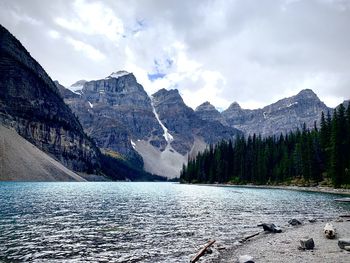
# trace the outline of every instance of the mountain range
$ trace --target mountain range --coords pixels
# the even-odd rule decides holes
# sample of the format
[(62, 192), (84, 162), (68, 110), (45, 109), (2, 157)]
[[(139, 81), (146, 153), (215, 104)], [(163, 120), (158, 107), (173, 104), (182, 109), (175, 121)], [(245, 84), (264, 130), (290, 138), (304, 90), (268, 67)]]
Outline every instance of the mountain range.
[(177, 89), (170, 90), (162, 89), (149, 96), (138, 82), (133, 74), (125, 71), (118, 71), (103, 79), (90, 81), (80, 80), (67, 89), (56, 82), (65, 101), (79, 119), (87, 134), (93, 138), (102, 151), (118, 153), (129, 161), (151, 173), (163, 175), (170, 178), (177, 177), (184, 163), (199, 152), (204, 150), (208, 145), (217, 143), (222, 140), (234, 140), (237, 136), (259, 134), (266, 136), (284, 134), (302, 127), (304, 122), (309, 129), (317, 125), (322, 112), (326, 112), (332, 110), (323, 103), (312, 90), (306, 89), (291, 97), (282, 99), (261, 109), (251, 110), (241, 108), (237, 102), (232, 103), (229, 108), (221, 112), (208, 102), (203, 103), (194, 110), (185, 104)]
[[(259, 134), (263, 136), (276, 135), (300, 128), (305, 123), (307, 127), (312, 128), (317, 125), (322, 112), (332, 111), (317, 96), (312, 90), (306, 89), (291, 97), (282, 99), (263, 108), (254, 110), (242, 109), (236, 101), (225, 110), (220, 112), (208, 102), (203, 103), (194, 110), (185, 104), (178, 90), (174, 89), (170, 90), (162, 89), (151, 95), (147, 93), (131, 72), (117, 71), (100, 80), (80, 80), (66, 88), (57, 81), (53, 81), (39, 64), (34, 60), (17, 39), (0, 25), (0, 114), (1, 136), (6, 136), (7, 140), (16, 140), (18, 134), (33, 146), (44, 160), (54, 161), (75, 172), (74, 176), (61, 177), (57, 180), (74, 180), (86, 174), (96, 174), (119, 180), (160, 179), (152, 174), (165, 176), (169, 178), (178, 177), (183, 164), (210, 145), (225, 140), (234, 140), (238, 137)], [(0, 179), (4, 180), (4, 173), (12, 173), (14, 178), (24, 171), (33, 161), (27, 157), (37, 155), (28, 153), (23, 162), (15, 165), (9, 160), (18, 153), (13, 148), (13, 155), (4, 153), (5, 144), (0, 143), (2, 149), (1, 167), (8, 167), (0, 175)], [(47, 163), (41, 163), (41, 167), (50, 167), (45, 170), (60, 174), (57, 170), (58, 165), (51, 166)], [(31, 147), (26, 146), (25, 151), (30, 151)]]

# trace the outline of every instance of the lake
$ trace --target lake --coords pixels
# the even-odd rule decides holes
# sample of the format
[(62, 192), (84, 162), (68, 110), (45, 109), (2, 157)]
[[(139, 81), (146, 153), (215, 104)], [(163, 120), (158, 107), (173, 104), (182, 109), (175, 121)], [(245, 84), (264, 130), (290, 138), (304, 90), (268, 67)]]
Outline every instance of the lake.
[(333, 202), (333, 199), (340, 196), (330, 194), (272, 189), (261, 189), (238, 187), (221, 187), (190, 185), (183, 185), (175, 183), (94, 182), (80, 183), (38, 183), (0, 182), (0, 261), (11, 262), (74, 262), (188, 262), (191, 256), (210, 239), (216, 239), (219, 243), (229, 246), (236, 240), (248, 233), (257, 232), (257, 223), (268, 222), (283, 225), (291, 218), (330, 218), (350, 211), (350, 204)]

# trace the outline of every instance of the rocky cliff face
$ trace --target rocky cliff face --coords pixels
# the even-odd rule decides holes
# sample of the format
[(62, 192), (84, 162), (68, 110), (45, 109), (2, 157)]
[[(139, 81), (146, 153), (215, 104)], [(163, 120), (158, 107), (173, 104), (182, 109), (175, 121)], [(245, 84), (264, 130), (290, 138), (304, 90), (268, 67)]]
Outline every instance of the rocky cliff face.
[(5, 28), (0, 25), (0, 123), (13, 128), (23, 137), (45, 152), (48, 153), (66, 166), (76, 171), (92, 172), (99, 168), (98, 156), (99, 152), (97, 148), (85, 134), (78, 120), (74, 116), (69, 108), (59, 95), (59, 91), (51, 79), (39, 64), (34, 60), (17, 39), (8, 32)]
[(136, 80), (133, 74), (122, 71), (118, 71), (104, 79), (84, 82), (82, 89), (73, 94), (60, 88), (61, 93), (67, 103), (78, 117), (88, 135), (92, 137), (103, 151), (111, 151), (144, 168), (149, 172), (170, 177), (177, 177), (183, 164), (187, 161), (188, 155), (203, 150), (210, 143), (215, 143), (222, 139), (233, 139), (240, 132), (233, 128), (223, 126), (219, 121), (209, 121), (201, 120), (192, 109), (185, 105), (177, 90), (162, 90), (149, 97), (142, 87)]
[(144, 140), (148, 141), (154, 146), (164, 149), (165, 141), (162, 135), (162, 129), (155, 117), (150, 99), (140, 84), (138, 84), (133, 74), (123, 72), (123, 74), (116, 72), (104, 79), (84, 82), (81, 90), (77, 90), (81, 95), (73, 96), (66, 91), (61, 91), (61, 93), (67, 103), (78, 117), (88, 135), (92, 137), (100, 148), (105, 151), (113, 151), (142, 168), (143, 162), (142, 158), (135, 149), (135, 142), (138, 140)]
[(280, 100), (261, 109), (251, 110), (242, 109), (237, 102), (230, 105), (228, 109), (222, 112), (222, 116), (226, 124), (241, 130), (247, 135), (256, 133), (264, 136), (284, 134), (301, 127), (305, 123), (307, 127), (312, 128), (315, 121), (319, 123), (322, 111), (326, 112), (330, 110), (317, 96), (312, 90), (306, 89), (294, 96)]

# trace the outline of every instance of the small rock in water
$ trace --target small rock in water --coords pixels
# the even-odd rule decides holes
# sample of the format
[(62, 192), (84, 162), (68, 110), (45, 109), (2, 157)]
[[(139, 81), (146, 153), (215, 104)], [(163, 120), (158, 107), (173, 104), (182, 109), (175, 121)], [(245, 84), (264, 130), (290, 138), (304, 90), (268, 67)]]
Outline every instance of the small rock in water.
[(293, 226), (300, 225), (302, 224), (300, 221), (294, 218), (290, 220), (289, 219), (288, 223)]
[(341, 249), (345, 249), (345, 247), (350, 247), (350, 238), (346, 238), (348, 239), (339, 239), (338, 241), (338, 245)]
[(309, 238), (308, 237), (304, 238), (300, 240), (300, 245), (301, 243), (300, 249), (306, 250), (310, 250), (314, 248), (315, 246), (313, 238)]
[(254, 258), (248, 255), (242, 255), (244, 256), (240, 256), (238, 262), (239, 263), (254, 263), (253, 259)]
[(257, 226), (262, 226), (265, 232), (266, 231), (274, 233), (280, 233), (282, 232), (281, 228), (278, 227), (274, 224), (270, 224), (262, 223), (264, 224), (260, 224)]

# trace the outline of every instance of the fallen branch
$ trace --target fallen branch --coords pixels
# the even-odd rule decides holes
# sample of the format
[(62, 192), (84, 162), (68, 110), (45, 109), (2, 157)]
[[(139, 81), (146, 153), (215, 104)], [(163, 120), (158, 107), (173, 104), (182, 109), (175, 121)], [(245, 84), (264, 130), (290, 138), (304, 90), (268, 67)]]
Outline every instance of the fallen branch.
[(256, 232), (258, 233), (255, 233), (251, 235), (245, 237), (240, 240), (241, 244), (242, 243), (260, 234), (260, 232)]
[(193, 263), (198, 261), (201, 256), (203, 256), (203, 255), (209, 247), (213, 245), (216, 241), (217, 240), (212, 240), (202, 248), (190, 261), (190, 263)]

